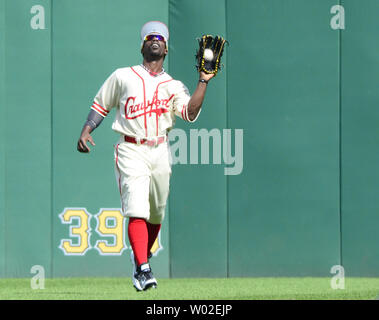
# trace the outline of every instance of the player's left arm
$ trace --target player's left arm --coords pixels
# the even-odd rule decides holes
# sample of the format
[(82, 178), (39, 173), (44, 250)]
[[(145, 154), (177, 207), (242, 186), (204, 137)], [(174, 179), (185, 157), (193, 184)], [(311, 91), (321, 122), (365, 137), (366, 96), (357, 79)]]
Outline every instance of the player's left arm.
[(188, 103), (188, 117), (190, 121), (193, 121), (197, 116), (200, 110), (204, 100), (206, 91), (208, 84), (209, 83), (201, 82), (200, 80), (210, 81), (215, 75), (213, 74), (208, 74), (202, 71), (199, 74), (199, 82)]

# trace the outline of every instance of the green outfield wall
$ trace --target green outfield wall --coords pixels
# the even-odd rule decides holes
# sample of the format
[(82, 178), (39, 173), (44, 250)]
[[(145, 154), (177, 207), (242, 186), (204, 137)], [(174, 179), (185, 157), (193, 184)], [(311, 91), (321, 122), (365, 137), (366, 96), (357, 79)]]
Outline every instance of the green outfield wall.
[(169, 51), (164, 67), (175, 78), (184, 82), (193, 93), (198, 77), (195, 67), (196, 38), (204, 34), (218, 34), (230, 41), (224, 52), (222, 71), (209, 85), (199, 120), (191, 124), (178, 119), (170, 137), (175, 157), (181, 160), (174, 164), (166, 216), (151, 264), (157, 277), (323, 276), (331, 276), (332, 265), (343, 265), (346, 276), (379, 276), (379, 189), (379, 110), (379, 44), (379, 3), (374, 0), (249, 0), (223, 1), (151, 0), (145, 1), (115, 0), (0, 0), (0, 227), (0, 277), (32, 277), (31, 268), (36, 265), (43, 266), (47, 277), (103, 276), (129, 276), (131, 271), (126, 220), (121, 216), (119, 194), (114, 175), (113, 149), (118, 137), (111, 129), (113, 111), (93, 134), (96, 145), (89, 155), (76, 152), (76, 143), (94, 97), (104, 80), (117, 68), (141, 63), (139, 30), (147, 20), (160, 20), (168, 24), (170, 30)]
[(342, 106), (340, 115), (341, 119), (341, 173), (342, 209), (341, 221), (342, 231), (342, 263), (351, 274), (357, 276), (361, 274), (377, 275), (379, 267), (379, 235), (378, 231), (379, 211), (379, 149), (378, 145), (379, 137), (378, 128), (379, 112), (378, 103), (379, 63), (377, 35), (379, 24), (376, 17), (379, 11), (379, 3), (374, 0), (364, 1), (360, 7), (356, 1), (350, 0), (341, 2), (346, 8), (346, 21), (350, 23), (346, 32), (341, 32), (341, 92)]

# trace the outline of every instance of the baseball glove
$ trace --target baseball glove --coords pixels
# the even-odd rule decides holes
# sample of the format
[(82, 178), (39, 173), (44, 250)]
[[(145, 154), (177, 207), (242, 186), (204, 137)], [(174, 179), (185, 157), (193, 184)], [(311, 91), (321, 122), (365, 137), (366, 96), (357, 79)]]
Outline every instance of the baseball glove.
[(198, 38), (199, 47), (196, 53), (196, 60), (197, 62), (196, 67), (199, 72), (203, 71), (208, 74), (213, 74), (216, 76), (220, 68), (221, 59), (223, 52), (225, 43), (228, 43), (225, 39), (219, 36), (214, 37), (211, 35), (203, 35), (199, 40)]

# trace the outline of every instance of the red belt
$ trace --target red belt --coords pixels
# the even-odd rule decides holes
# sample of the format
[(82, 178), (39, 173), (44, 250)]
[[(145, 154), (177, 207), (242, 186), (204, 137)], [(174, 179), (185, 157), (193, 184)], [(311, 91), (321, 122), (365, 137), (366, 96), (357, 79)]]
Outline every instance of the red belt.
[(136, 144), (146, 144), (149, 146), (155, 146), (162, 143), (166, 141), (167, 136), (162, 136), (158, 137), (155, 139), (138, 139), (134, 137), (125, 135), (124, 138), (125, 141), (128, 142)]

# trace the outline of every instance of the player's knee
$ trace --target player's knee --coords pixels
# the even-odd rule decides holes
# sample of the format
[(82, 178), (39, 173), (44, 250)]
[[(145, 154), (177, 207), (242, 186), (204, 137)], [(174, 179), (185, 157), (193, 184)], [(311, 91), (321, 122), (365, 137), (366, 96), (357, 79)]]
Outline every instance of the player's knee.
[(126, 217), (139, 218), (143, 219), (147, 219), (149, 218), (149, 214), (148, 210), (126, 210), (123, 215)]
[(165, 214), (165, 210), (166, 206), (164, 205), (165, 206), (160, 206), (151, 210), (149, 219), (148, 220), (149, 223), (156, 224), (160, 224), (163, 222)]

